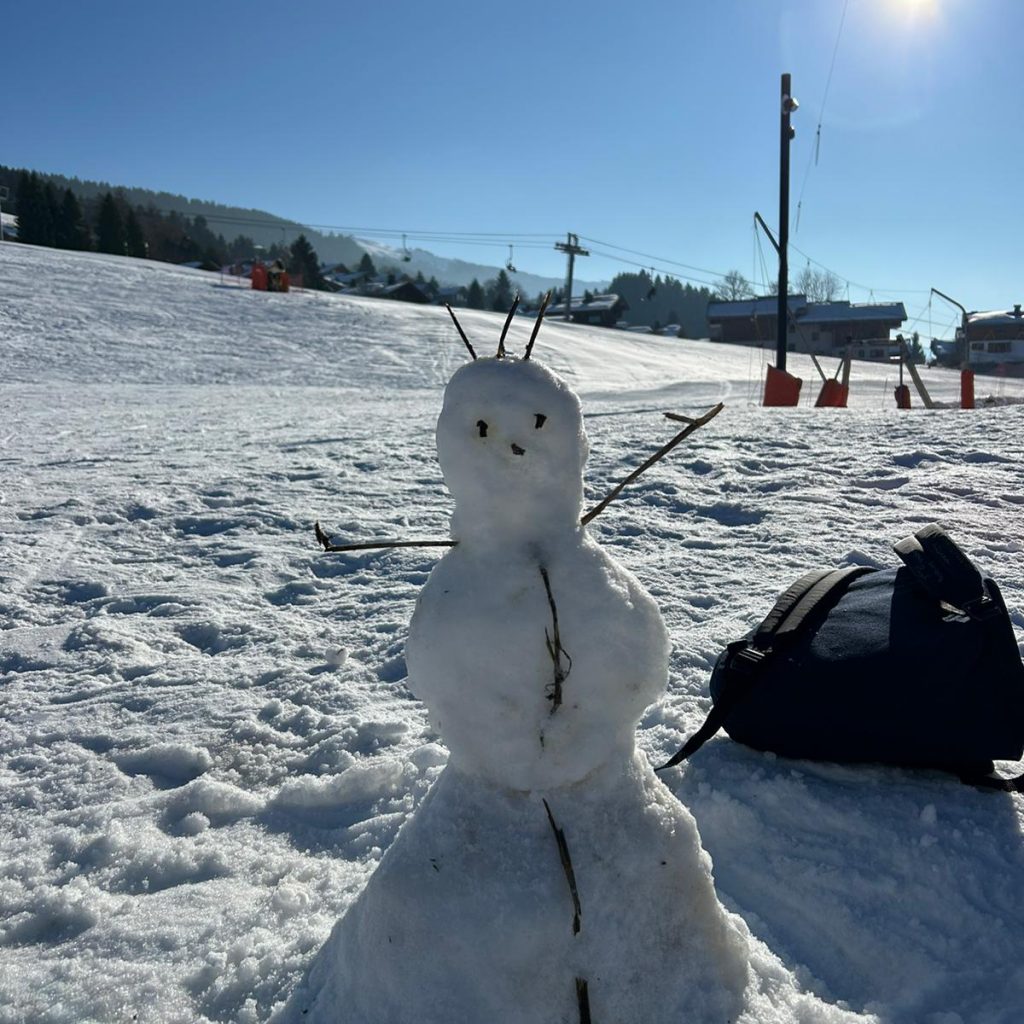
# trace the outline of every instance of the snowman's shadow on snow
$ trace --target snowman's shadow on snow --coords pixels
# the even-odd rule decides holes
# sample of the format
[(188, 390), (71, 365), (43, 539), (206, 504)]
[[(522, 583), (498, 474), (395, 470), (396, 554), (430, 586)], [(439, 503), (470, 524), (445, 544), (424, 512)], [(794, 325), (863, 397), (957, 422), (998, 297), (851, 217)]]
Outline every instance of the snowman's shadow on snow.
[(357, 859), (369, 848), (385, 850), (391, 845), (405, 821), (410, 816), (408, 812), (378, 813), (376, 808), (377, 800), (367, 799), (331, 806), (326, 804), (309, 806), (272, 804), (255, 819), (259, 826), (268, 832), (285, 838), (294, 849), (308, 856), (329, 855), (343, 858), (352, 857)]
[[(785, 759), (749, 749), (722, 736), (704, 746), (682, 772), (661, 773), (664, 781), (695, 816), (705, 847), (713, 858), (716, 886), (723, 904), (744, 918), (753, 933), (820, 995), (846, 1001), (855, 1009), (869, 1008), (888, 1021), (920, 1021), (929, 1013), (963, 1010), (963, 1020), (972, 1019), (972, 1009), (957, 1002), (985, 990), (990, 1006), (1007, 1011), (1014, 1005), (1013, 980), (1022, 952), (1015, 922), (1024, 921), (1024, 894), (1018, 880), (1023, 849), (1021, 827), (1011, 794), (974, 789), (943, 773), (897, 769), (878, 765), (843, 765)], [(962, 964), (964, 970), (949, 972), (950, 963)]]

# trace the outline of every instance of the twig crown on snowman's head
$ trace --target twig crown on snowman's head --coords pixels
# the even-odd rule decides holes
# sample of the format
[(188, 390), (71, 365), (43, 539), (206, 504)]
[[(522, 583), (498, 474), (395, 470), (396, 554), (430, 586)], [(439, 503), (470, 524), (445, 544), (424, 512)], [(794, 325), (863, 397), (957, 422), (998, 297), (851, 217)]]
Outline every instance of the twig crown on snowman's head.
[[(551, 297), (550, 291), (545, 295), (540, 308), (528, 343), (523, 356), (524, 361), (529, 360), (547, 307)], [(517, 294), (507, 317), (500, 336), (496, 354), (496, 358), (501, 359), (506, 357), (505, 340), (512, 321), (520, 302), (520, 296)], [(450, 304), (444, 304), (474, 362), (478, 357), (466, 334), (458, 320)]]

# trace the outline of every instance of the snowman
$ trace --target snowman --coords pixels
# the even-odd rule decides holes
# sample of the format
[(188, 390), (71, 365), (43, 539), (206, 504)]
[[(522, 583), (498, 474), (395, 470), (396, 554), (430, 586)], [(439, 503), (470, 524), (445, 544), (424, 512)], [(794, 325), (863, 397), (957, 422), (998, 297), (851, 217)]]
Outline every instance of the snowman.
[(602, 1024), (725, 1024), (738, 1021), (861, 1021), (800, 994), (778, 962), (760, 955), (741, 921), (721, 908), (694, 820), (633, 748), (637, 722), (666, 686), (669, 644), (661, 613), (637, 579), (596, 544), (581, 521), (587, 441), (579, 399), (563, 380), (531, 357), (540, 317), (524, 356), (516, 359), (504, 351), (504, 333), (496, 358), (472, 358), (447, 384), (435, 437), (444, 480), (455, 501), (450, 548), (422, 587), (406, 643), (410, 685), (450, 751), (449, 763), (387, 852), (361, 895), (336, 926), (292, 1004), (298, 1020), (352, 1024), (531, 1024), (592, 1021)]

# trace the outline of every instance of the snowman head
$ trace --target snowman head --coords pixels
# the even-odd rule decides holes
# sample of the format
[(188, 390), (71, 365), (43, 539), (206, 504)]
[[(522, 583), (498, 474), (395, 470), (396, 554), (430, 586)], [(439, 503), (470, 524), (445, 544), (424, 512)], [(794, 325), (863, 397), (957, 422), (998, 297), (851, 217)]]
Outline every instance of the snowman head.
[(478, 540), (501, 544), (511, 540), (544, 541), (553, 533), (579, 528), (583, 496), (582, 472), (589, 449), (579, 399), (561, 378), (525, 355), (521, 360), (504, 354), (504, 334), (497, 358), (479, 358), (459, 369), (448, 382), (436, 433), (438, 455), (445, 481), (456, 502), (451, 534), (455, 540)]

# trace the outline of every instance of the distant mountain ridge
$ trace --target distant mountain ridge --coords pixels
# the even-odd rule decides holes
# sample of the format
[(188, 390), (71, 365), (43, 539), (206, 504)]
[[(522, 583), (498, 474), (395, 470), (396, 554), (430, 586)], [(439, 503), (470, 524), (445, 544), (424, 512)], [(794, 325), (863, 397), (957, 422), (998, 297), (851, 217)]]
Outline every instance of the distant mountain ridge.
[[(403, 251), (371, 240), (353, 239), (368, 252), (378, 267), (393, 264), (414, 275), (420, 271), (427, 280), (434, 276), (441, 284), (468, 285), (474, 278), (482, 284), (497, 275), (504, 267), (473, 263), (458, 259), (443, 257), (420, 248), (408, 249), (409, 260), (403, 262)], [(524, 297), (564, 286), (564, 278), (556, 278), (516, 271), (511, 273), (506, 270), (513, 285)], [(582, 295), (583, 291), (602, 292), (608, 287), (609, 281), (590, 281), (574, 278), (573, 292), (577, 295)]]
[[(320, 231), (307, 225), (258, 209), (237, 207), (209, 200), (200, 200), (168, 192), (120, 185), (39, 171), (41, 179), (51, 182), (60, 191), (69, 188), (81, 198), (94, 199), (109, 192), (120, 193), (131, 206), (154, 207), (162, 213), (174, 212), (192, 218), (203, 216), (212, 231), (230, 241), (238, 235), (245, 235), (259, 245), (288, 244), (304, 233), (322, 261), (329, 264), (344, 263), (353, 269), (367, 251), (379, 269), (392, 265), (414, 276), (419, 270), (427, 278), (435, 277), (442, 285), (469, 285), (474, 278), (483, 283), (497, 276), (503, 267), (443, 257), (422, 249), (410, 249), (411, 259), (404, 262), (402, 250), (369, 240), (362, 240), (346, 234)], [(514, 286), (527, 296), (564, 285), (564, 278), (516, 272), (510, 276)], [(577, 280), (574, 284), (574, 293), (604, 290), (608, 282)], [(13, 189), (19, 169), (0, 166), (0, 184)]]

